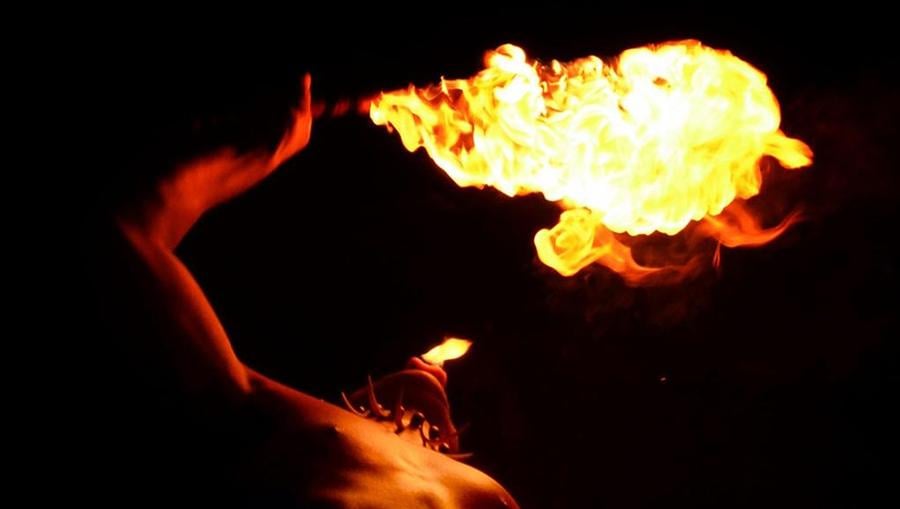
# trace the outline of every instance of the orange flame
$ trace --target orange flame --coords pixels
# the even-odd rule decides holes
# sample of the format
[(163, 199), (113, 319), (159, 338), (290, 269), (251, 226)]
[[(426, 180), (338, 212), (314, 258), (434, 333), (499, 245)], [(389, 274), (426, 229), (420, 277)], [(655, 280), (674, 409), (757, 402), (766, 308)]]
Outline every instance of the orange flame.
[(539, 259), (566, 277), (597, 261), (637, 285), (664, 267), (646, 267), (637, 262), (620, 237), (661, 233), (675, 236), (693, 221), (700, 222), (699, 233), (730, 247), (768, 243), (789, 226), (791, 219), (768, 231), (746, 209), (725, 209), (736, 200), (758, 195), (762, 182), (760, 164), (764, 156), (772, 156), (786, 169), (810, 165), (812, 153), (806, 144), (780, 132), (780, 109), (763, 73), (726, 51), (716, 50), (691, 40), (627, 50), (609, 63), (592, 56), (566, 63), (530, 61), (521, 48), (508, 44), (486, 53), (484, 69), (468, 80), (442, 80), (439, 85), (383, 93), (371, 103), (370, 116), (374, 123), (396, 129), (409, 152), (423, 146), (431, 158), (460, 186), (493, 187), (510, 196), (539, 192), (565, 209), (556, 227), (540, 230), (534, 239)]
[(422, 359), (430, 364), (442, 366), (445, 361), (459, 358), (466, 354), (473, 342), (466, 339), (450, 337), (446, 339), (439, 345), (431, 349), (426, 353), (422, 355)]

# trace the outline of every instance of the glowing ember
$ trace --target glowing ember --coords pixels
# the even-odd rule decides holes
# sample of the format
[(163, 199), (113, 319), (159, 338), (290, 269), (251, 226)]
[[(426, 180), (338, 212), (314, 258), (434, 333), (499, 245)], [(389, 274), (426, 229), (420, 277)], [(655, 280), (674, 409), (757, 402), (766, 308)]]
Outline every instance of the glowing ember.
[(468, 351), (472, 344), (472, 341), (466, 339), (450, 337), (444, 340), (444, 342), (430, 350), (422, 356), (422, 359), (433, 365), (442, 366), (445, 361), (460, 358)]
[(567, 63), (530, 61), (521, 48), (507, 44), (485, 55), (486, 68), (468, 80), (442, 80), (439, 85), (388, 92), (373, 100), (369, 112), (374, 123), (396, 129), (408, 151), (424, 147), (432, 159), (460, 186), (493, 187), (510, 196), (538, 192), (565, 209), (556, 227), (539, 231), (534, 240), (540, 260), (567, 277), (596, 261), (620, 273), (630, 283), (640, 283), (665, 266), (646, 267), (637, 262), (622, 239), (659, 232), (673, 236), (698, 220), (698, 234), (730, 247), (766, 243), (786, 229), (791, 219), (767, 231), (739, 200), (758, 195), (762, 182), (760, 164), (765, 155), (774, 157), (785, 169), (810, 165), (812, 152), (805, 144), (780, 132), (780, 108), (762, 73), (730, 53), (705, 47), (694, 40), (628, 50), (610, 62), (592, 56)]

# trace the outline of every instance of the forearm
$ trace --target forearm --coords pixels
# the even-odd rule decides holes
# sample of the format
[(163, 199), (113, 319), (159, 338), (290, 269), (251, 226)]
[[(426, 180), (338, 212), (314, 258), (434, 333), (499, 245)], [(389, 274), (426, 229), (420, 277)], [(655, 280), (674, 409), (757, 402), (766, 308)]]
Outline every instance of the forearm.
[(154, 241), (167, 250), (174, 250), (187, 233), (205, 212), (242, 192), (273, 170), (269, 153), (259, 151), (238, 155), (229, 147), (193, 160), (176, 168), (172, 175), (159, 181), (151, 191), (118, 212), (117, 220), (123, 228), (148, 240)]

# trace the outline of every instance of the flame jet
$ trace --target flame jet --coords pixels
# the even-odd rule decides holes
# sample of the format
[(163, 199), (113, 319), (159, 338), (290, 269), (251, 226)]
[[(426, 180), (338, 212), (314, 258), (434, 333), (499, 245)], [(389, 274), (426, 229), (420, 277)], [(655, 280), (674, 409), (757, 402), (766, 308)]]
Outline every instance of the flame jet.
[(700, 235), (730, 247), (765, 244), (783, 232), (796, 217), (791, 215), (780, 224), (766, 230), (742, 202), (758, 194), (762, 184), (761, 162), (768, 155), (790, 170), (810, 165), (812, 153), (807, 145), (780, 132), (780, 107), (762, 72), (727, 51), (713, 49), (691, 40), (630, 49), (608, 62), (592, 56), (564, 63), (553, 60), (548, 65), (528, 58), (522, 49), (509, 43), (485, 54), (485, 68), (470, 79), (442, 80), (436, 85), (382, 93), (369, 105), (372, 122), (398, 132), (407, 151), (423, 147), (438, 166), (459, 186), (492, 187), (509, 196), (538, 193), (564, 208), (557, 226), (537, 232), (534, 240), (539, 259), (566, 277), (595, 262), (618, 272), (629, 284), (644, 284), (663, 268), (686, 272), (686, 266), (644, 266), (636, 261), (624, 239), (658, 233), (674, 236), (696, 221)]

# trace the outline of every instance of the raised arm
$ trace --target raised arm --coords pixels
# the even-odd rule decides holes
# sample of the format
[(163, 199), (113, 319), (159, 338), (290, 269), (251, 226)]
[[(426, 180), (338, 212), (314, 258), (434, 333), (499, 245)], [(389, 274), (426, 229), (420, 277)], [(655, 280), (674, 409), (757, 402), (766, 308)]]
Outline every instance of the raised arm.
[[(302, 104), (275, 150), (238, 154), (228, 149), (188, 162), (157, 184), (145, 198), (132, 203), (117, 215), (104, 263), (108, 317), (119, 329), (115, 335), (140, 356), (139, 366), (146, 366), (155, 381), (174, 383), (174, 394), (187, 395), (190, 406), (210, 410), (211, 422), (231, 421), (232, 434), (212, 435), (224, 457), (237, 456), (238, 472), (225, 472), (226, 479), (237, 479), (237, 484), (223, 487), (258, 505), (293, 502), (297, 507), (440, 507), (450, 509), (516, 509), (516, 503), (502, 487), (485, 474), (398, 435), (379, 424), (278, 383), (245, 367), (238, 359), (219, 320), (191, 273), (176, 256), (173, 250), (204, 212), (248, 189), (307, 144), (311, 127), (309, 78), (305, 78)], [(228, 470), (236, 464), (215, 465)]]
[(301, 105), (294, 113), (291, 125), (274, 150), (256, 150), (242, 155), (228, 148), (200, 157), (180, 166), (168, 177), (160, 181), (144, 197), (120, 210), (116, 217), (113, 256), (106, 268), (110, 272), (112, 287), (107, 290), (107, 311), (115, 316), (123, 340), (137, 342), (136, 348), (151, 364), (167, 369), (174, 377), (174, 381), (192, 393), (232, 399), (250, 391), (250, 375), (233, 351), (226, 333), (201, 289), (189, 271), (173, 252), (175, 248), (203, 213), (245, 191), (264, 178), (282, 163), (307, 145), (311, 132), (310, 77), (304, 77)]

